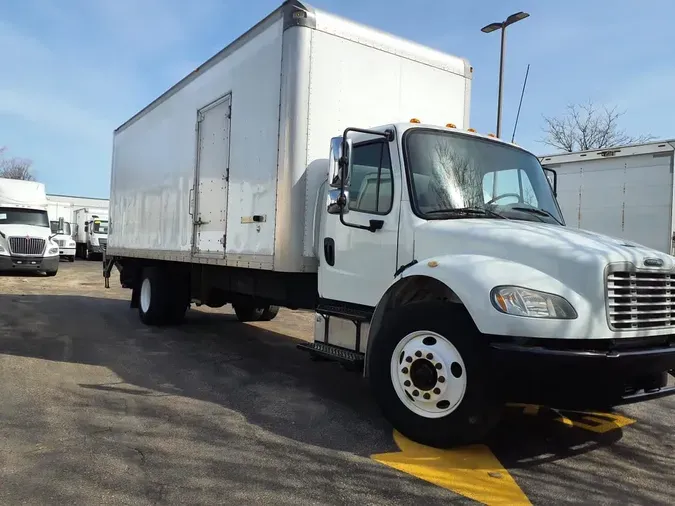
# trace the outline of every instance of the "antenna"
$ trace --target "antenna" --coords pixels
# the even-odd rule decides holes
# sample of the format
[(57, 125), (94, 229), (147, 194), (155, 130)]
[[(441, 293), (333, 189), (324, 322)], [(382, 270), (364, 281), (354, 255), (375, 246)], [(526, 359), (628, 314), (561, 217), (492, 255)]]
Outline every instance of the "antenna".
[(529, 72), (530, 64), (528, 64), (523, 85), (521, 93), (520, 101), (519, 103), (517, 115), (515, 122), (511, 141), (512, 143), (514, 142), (516, 130), (518, 122), (522, 104), (524, 94), (528, 76)]

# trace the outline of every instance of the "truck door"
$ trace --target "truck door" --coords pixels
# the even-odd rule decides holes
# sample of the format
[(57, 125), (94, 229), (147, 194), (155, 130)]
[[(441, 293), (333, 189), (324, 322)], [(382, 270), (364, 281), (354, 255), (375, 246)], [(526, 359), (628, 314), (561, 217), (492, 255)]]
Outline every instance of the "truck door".
[(197, 159), (195, 173), (193, 224), (193, 254), (200, 256), (213, 256), (224, 257), (226, 236), (228, 194), (231, 108), (231, 95), (226, 95), (198, 111), (197, 128)]
[(368, 226), (372, 220), (383, 222), (380, 229), (374, 232), (347, 226), (341, 223), (339, 214), (328, 214), (324, 207), (323, 230), (317, 250), (320, 257), (318, 285), (320, 299), (374, 307), (393, 280), (396, 269), (400, 202), (401, 198), (401, 182), (396, 143), (369, 136), (368, 140), (355, 141), (353, 147), (353, 166), (348, 191), (348, 210), (344, 215), (344, 222)]

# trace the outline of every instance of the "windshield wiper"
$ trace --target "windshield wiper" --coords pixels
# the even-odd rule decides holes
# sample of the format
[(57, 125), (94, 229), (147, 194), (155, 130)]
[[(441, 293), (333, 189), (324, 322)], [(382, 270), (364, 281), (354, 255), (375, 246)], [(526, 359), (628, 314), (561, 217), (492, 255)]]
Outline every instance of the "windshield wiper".
[(503, 219), (508, 219), (507, 217), (500, 214), (494, 211), (485, 208), (477, 207), (466, 207), (462, 208), (440, 209), (429, 211), (424, 214), (460, 214), (480, 216), (486, 216)]
[(536, 214), (549, 217), (556, 221), (558, 224), (563, 225), (562, 222), (551, 213), (544, 209), (537, 208), (531, 207), (533, 208), (527, 207), (512, 207), (509, 209)]

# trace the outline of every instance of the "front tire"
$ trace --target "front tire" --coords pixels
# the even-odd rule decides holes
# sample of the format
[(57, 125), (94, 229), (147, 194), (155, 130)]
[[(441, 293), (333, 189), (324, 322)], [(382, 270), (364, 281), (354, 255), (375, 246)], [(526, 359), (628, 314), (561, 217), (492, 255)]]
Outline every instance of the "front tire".
[(58, 269), (56, 270), (50, 271), (46, 271), (46, 275), (49, 277), (53, 277), (57, 275)]
[(446, 302), (414, 302), (389, 312), (384, 317), (384, 323), (375, 336), (368, 357), (368, 376), (376, 400), (385, 416), (401, 434), (421, 444), (442, 448), (473, 443), (482, 439), (498, 422), (502, 404), (492, 380), (486, 345), (464, 309)]

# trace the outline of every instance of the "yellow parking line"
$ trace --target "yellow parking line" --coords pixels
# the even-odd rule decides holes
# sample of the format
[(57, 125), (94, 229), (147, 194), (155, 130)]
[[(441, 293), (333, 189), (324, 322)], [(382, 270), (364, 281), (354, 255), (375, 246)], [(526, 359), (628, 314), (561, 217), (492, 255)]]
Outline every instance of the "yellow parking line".
[(482, 503), (490, 505), (530, 505), (530, 501), (515, 481), (486, 445), (472, 445), (450, 450), (442, 450), (421, 445), (410, 440), (395, 431), (394, 440), (401, 451), (372, 455), (371, 458), (378, 462)]

